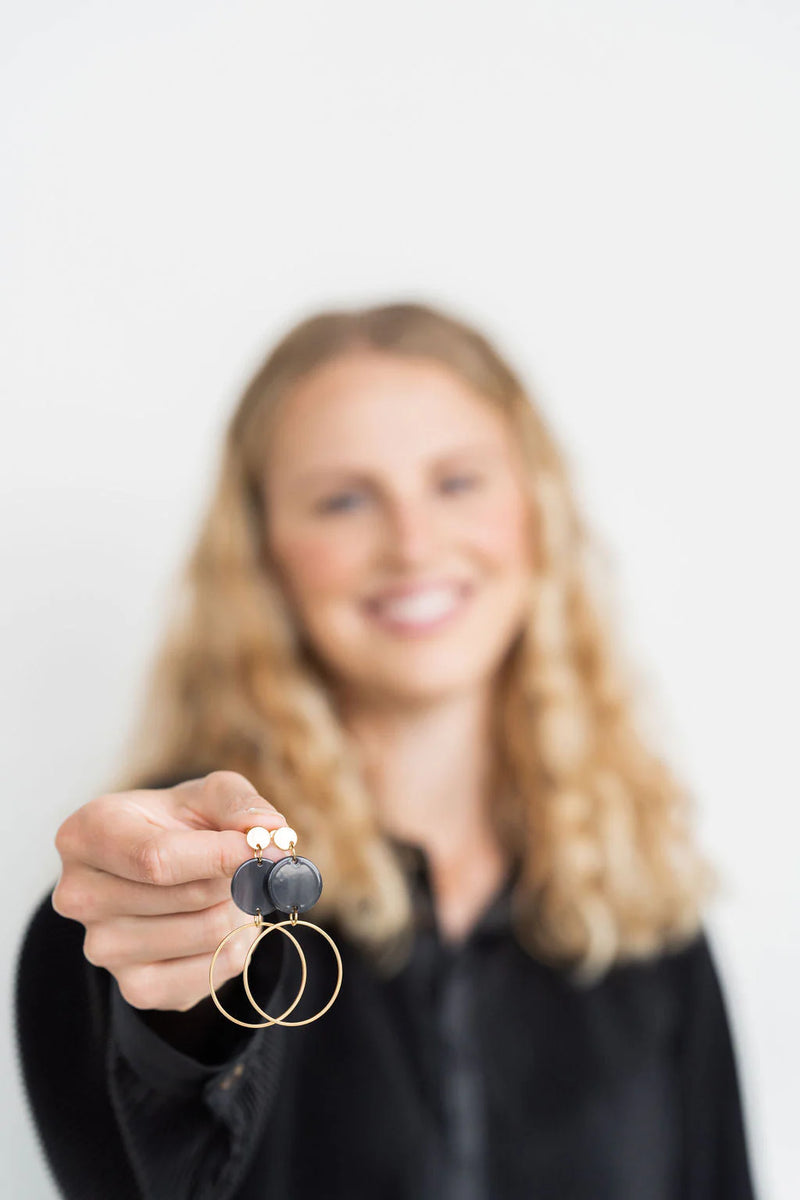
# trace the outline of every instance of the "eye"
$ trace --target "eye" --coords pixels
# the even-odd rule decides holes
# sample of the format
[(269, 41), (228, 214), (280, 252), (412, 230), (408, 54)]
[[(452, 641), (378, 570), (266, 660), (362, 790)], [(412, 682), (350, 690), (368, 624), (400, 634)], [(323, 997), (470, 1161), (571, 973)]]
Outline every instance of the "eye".
[(481, 481), (480, 476), (474, 473), (462, 473), (449, 476), (442, 479), (440, 483), (440, 489), (447, 494), (451, 494), (474, 489), (479, 485)]
[(363, 493), (356, 491), (341, 491), (333, 494), (320, 500), (315, 506), (316, 511), (323, 514), (347, 512), (359, 507), (364, 500)]

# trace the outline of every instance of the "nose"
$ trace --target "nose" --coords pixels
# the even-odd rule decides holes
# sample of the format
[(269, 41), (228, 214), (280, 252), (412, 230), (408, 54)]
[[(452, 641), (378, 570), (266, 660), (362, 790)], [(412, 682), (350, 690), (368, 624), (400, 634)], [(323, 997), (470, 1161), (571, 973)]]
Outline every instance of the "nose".
[(389, 507), (386, 531), (386, 553), (395, 565), (407, 568), (427, 565), (439, 552), (441, 539), (436, 520), (430, 508), (422, 499), (396, 498)]

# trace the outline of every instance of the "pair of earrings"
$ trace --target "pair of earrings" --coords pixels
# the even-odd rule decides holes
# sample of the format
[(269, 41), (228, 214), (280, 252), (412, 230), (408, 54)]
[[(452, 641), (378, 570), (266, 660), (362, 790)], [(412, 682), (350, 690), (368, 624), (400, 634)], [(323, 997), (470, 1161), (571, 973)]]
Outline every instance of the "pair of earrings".
[[(334, 1003), (342, 983), (342, 960), (336, 944), (327, 932), (312, 922), (299, 919), (298, 914), (311, 908), (318, 900), (322, 890), (322, 879), (318, 867), (310, 860), (296, 854), (297, 833), (287, 825), (273, 831), (257, 826), (247, 830), (247, 840), (255, 856), (242, 863), (231, 878), (231, 894), (235, 904), (255, 919), (231, 930), (221, 941), (214, 952), (209, 969), (209, 989), (215, 1005), (227, 1019), (243, 1027), (255, 1029), (272, 1025), (299, 1026), (311, 1023), (323, 1015)], [(301, 981), (299, 991), (290, 1006), (278, 1017), (270, 1016), (255, 1000), (250, 989), (249, 968), (256, 947), (269, 934), (278, 929), (294, 944), (301, 961)], [(318, 1012), (305, 1020), (289, 1021), (284, 1019), (297, 1007), (305, 989), (307, 978), (307, 962), (300, 943), (291, 931), (298, 925), (313, 929), (329, 942), (337, 959), (338, 977), (332, 996)], [(213, 983), (214, 966), (220, 953), (232, 936), (254, 925), (259, 930), (246, 955), (243, 971), (243, 984), (250, 1004), (266, 1020), (258, 1022), (246, 1022), (231, 1015), (220, 1002)], [(286, 857), (276, 862), (262, 857), (270, 842), (289, 853)], [(289, 919), (273, 923), (264, 921), (262, 913), (274, 910), (290, 914)]]

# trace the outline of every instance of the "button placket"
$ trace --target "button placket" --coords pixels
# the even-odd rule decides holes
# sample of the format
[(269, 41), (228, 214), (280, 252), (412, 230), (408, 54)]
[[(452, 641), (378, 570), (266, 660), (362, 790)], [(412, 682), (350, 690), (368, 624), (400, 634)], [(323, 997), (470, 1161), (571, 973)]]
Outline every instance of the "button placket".
[(243, 1063), (239, 1062), (234, 1067), (218, 1084), (219, 1089), (225, 1091), (229, 1090), (234, 1084), (244, 1073), (245, 1068)]

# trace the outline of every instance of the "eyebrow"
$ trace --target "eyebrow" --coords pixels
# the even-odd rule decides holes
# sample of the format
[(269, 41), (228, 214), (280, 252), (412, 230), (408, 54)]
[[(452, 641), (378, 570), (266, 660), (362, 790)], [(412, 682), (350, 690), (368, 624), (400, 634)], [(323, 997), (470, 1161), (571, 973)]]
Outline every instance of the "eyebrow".
[[(361, 480), (369, 480), (374, 472), (369, 465), (357, 464), (343, 462), (341, 463), (309, 468), (293, 481), (293, 485), (299, 488), (317, 484), (347, 476)], [(479, 460), (489, 460), (497, 458), (501, 452), (499, 447), (482, 444), (467, 444), (444, 451), (432, 458), (427, 465), (435, 468), (443, 466), (457, 459), (468, 458)]]

